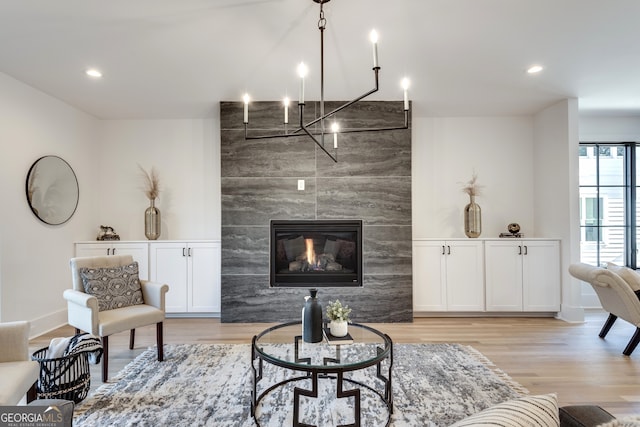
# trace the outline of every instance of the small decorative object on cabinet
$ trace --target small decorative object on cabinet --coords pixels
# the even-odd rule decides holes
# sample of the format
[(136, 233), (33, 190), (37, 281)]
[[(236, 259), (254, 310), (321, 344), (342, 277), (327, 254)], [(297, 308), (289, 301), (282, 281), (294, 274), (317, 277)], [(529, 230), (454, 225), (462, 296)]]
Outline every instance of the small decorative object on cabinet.
[(471, 179), (463, 187), (463, 191), (470, 196), (470, 203), (465, 206), (464, 213), (464, 218), (465, 236), (472, 238), (476, 238), (480, 236), (482, 227), (481, 220), (481, 209), (479, 205), (475, 203), (475, 197), (480, 194), (481, 186), (477, 184), (477, 174), (474, 172)]
[(500, 233), (499, 237), (504, 238), (508, 237), (519, 238), (523, 238), (524, 236), (520, 231), (520, 225), (516, 223), (509, 223), (507, 227), (508, 233)]
[(96, 239), (98, 241), (116, 241), (120, 240), (120, 236), (116, 233), (112, 227), (100, 225), (100, 231)]
[(339, 300), (334, 301), (336, 302), (330, 302), (326, 310), (326, 314), (330, 321), (329, 326), (331, 335), (338, 337), (343, 337), (347, 335), (348, 331), (348, 324), (350, 321), (350, 314), (352, 310), (348, 305), (343, 306)]
[(305, 304), (302, 310), (302, 316), (303, 338), (304, 342), (314, 343), (322, 341), (323, 337), (322, 324), (322, 308), (319, 303), (317, 297), (317, 289), (310, 289), (310, 296), (305, 296)]
[(161, 215), (159, 209), (155, 207), (155, 200), (159, 194), (159, 179), (154, 167), (151, 168), (150, 172), (145, 171), (140, 165), (138, 165), (143, 174), (145, 185), (144, 192), (150, 202), (150, 206), (145, 211), (145, 236), (150, 240), (156, 240), (159, 238), (161, 230)]

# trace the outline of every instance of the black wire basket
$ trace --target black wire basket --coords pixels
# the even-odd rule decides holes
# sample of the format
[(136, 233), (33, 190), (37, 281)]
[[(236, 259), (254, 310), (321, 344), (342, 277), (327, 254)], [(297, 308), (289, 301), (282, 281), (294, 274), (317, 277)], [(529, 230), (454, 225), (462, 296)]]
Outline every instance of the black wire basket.
[(34, 352), (31, 359), (40, 363), (40, 374), (36, 385), (37, 399), (58, 399), (71, 400), (78, 403), (87, 397), (90, 387), (90, 372), (88, 356), (88, 352), (82, 352), (59, 358), (47, 359), (48, 346)]

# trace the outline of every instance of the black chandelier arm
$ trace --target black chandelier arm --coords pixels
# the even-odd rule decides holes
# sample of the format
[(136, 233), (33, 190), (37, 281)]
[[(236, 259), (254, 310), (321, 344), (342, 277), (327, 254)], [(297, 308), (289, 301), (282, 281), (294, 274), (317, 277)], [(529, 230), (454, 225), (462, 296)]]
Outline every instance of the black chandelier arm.
[[(354, 99), (342, 105), (328, 113), (324, 114), (310, 122), (306, 124), (307, 127), (311, 126), (330, 117), (336, 113), (342, 110), (347, 108), (372, 94), (379, 90), (379, 73), (380, 67), (373, 68), (375, 77), (375, 87), (369, 91)], [(291, 133), (298, 133), (303, 129), (299, 128)], [(323, 108), (324, 102), (322, 99), (321, 103)]]
[[(335, 157), (325, 149), (324, 144), (319, 142), (316, 138), (307, 128), (304, 124), (304, 103), (299, 103), (299, 115), (300, 127), (316, 144), (319, 148), (323, 151), (337, 164), (337, 158)], [(321, 133), (322, 140), (324, 143), (324, 133), (325, 132)]]
[[(246, 140), (272, 139), (279, 138), (298, 137), (303, 135), (300, 132), (304, 131), (305, 134), (310, 135), (322, 135), (329, 132), (310, 132), (306, 127), (302, 127), (290, 133), (267, 135), (249, 135), (247, 125), (245, 122), (244, 127)], [(409, 110), (404, 110), (404, 126), (397, 126), (378, 128), (368, 128), (348, 129), (340, 130), (339, 134), (343, 134), (361, 132), (383, 131), (400, 130), (404, 130), (409, 128)]]
[[(285, 133), (269, 135), (249, 135), (246, 122), (244, 125), (244, 139), (247, 140), (272, 139), (280, 138), (299, 137), (303, 135), (300, 132), (304, 131), (305, 134), (312, 136), (323, 135), (330, 132), (311, 132), (305, 127), (298, 128), (298, 129), (291, 133)], [(360, 132), (388, 131), (397, 130), (404, 130), (409, 129), (409, 110), (404, 110), (404, 125), (378, 128), (366, 128), (348, 129), (340, 130), (339, 134), (355, 133)], [(314, 138), (313, 138), (316, 143), (324, 149), (320, 143)]]
[[(324, 153), (325, 153), (336, 163), (338, 162), (337, 157), (335, 157), (328, 151), (324, 148), (323, 144), (316, 139), (316, 137), (305, 128), (303, 128), (303, 129), (307, 136), (309, 136)], [(323, 136), (325, 135), (323, 134), (318, 134)]]

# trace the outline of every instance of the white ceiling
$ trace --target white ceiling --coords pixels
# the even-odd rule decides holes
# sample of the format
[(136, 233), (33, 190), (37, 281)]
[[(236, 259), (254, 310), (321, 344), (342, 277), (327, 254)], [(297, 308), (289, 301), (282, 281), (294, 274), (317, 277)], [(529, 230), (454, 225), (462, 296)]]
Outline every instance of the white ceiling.
[[(349, 100), (373, 87), (372, 54), (368, 34), (373, 27), (379, 32), (380, 91), (370, 99), (401, 100), (399, 81), (406, 74), (411, 80), (410, 96), (418, 112), (430, 116), (508, 115), (531, 114), (566, 97), (578, 97), (581, 113), (640, 115), (640, 46), (637, 27), (639, 0), (332, 0), (324, 6), (327, 25), (325, 44), (325, 99)], [(302, 59), (310, 65), (306, 99), (319, 99), (319, 32), (317, 28), (319, 4), (309, 0), (0, 0), (0, 71), (91, 114), (104, 119), (148, 118), (210, 118), (221, 100), (239, 100), (246, 90), (257, 100), (281, 99), (285, 94), (297, 99), (299, 83), (294, 70)], [(94, 81), (83, 74), (87, 67), (99, 67), (105, 76)], [(535, 62), (546, 66), (542, 74), (531, 76), (524, 71)]]

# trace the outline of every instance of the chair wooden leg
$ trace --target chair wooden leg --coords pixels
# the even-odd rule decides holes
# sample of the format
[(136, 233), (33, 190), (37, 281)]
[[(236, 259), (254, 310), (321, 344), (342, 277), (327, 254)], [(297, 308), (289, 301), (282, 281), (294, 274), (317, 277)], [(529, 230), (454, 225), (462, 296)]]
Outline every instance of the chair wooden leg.
[(637, 328), (634, 334), (626, 347), (623, 352), (624, 355), (629, 356), (630, 356), (640, 342), (640, 328)]
[(36, 386), (37, 382), (33, 382), (35, 383), (30, 387), (28, 391), (27, 390), (26, 399), (27, 403), (29, 403), (37, 399), (37, 391)]
[(163, 322), (158, 322), (156, 326), (157, 343), (158, 353), (158, 361), (163, 361), (164, 358), (163, 353)]
[(130, 338), (129, 345), (129, 349), (133, 349), (134, 348), (135, 336), (135, 329), (131, 329), (130, 332)]
[(106, 337), (102, 337), (103, 354), (102, 359), (102, 380), (103, 382), (107, 382), (108, 376), (108, 355), (109, 351), (108, 340), (108, 336), (104, 336)]
[(80, 332), (80, 329), (79, 328), (75, 328), (75, 333), (77, 336)]
[(599, 334), (600, 339), (601, 338), (605, 338), (605, 337), (617, 319), (618, 317), (615, 315), (610, 313), (608, 318), (604, 325), (603, 326)]

